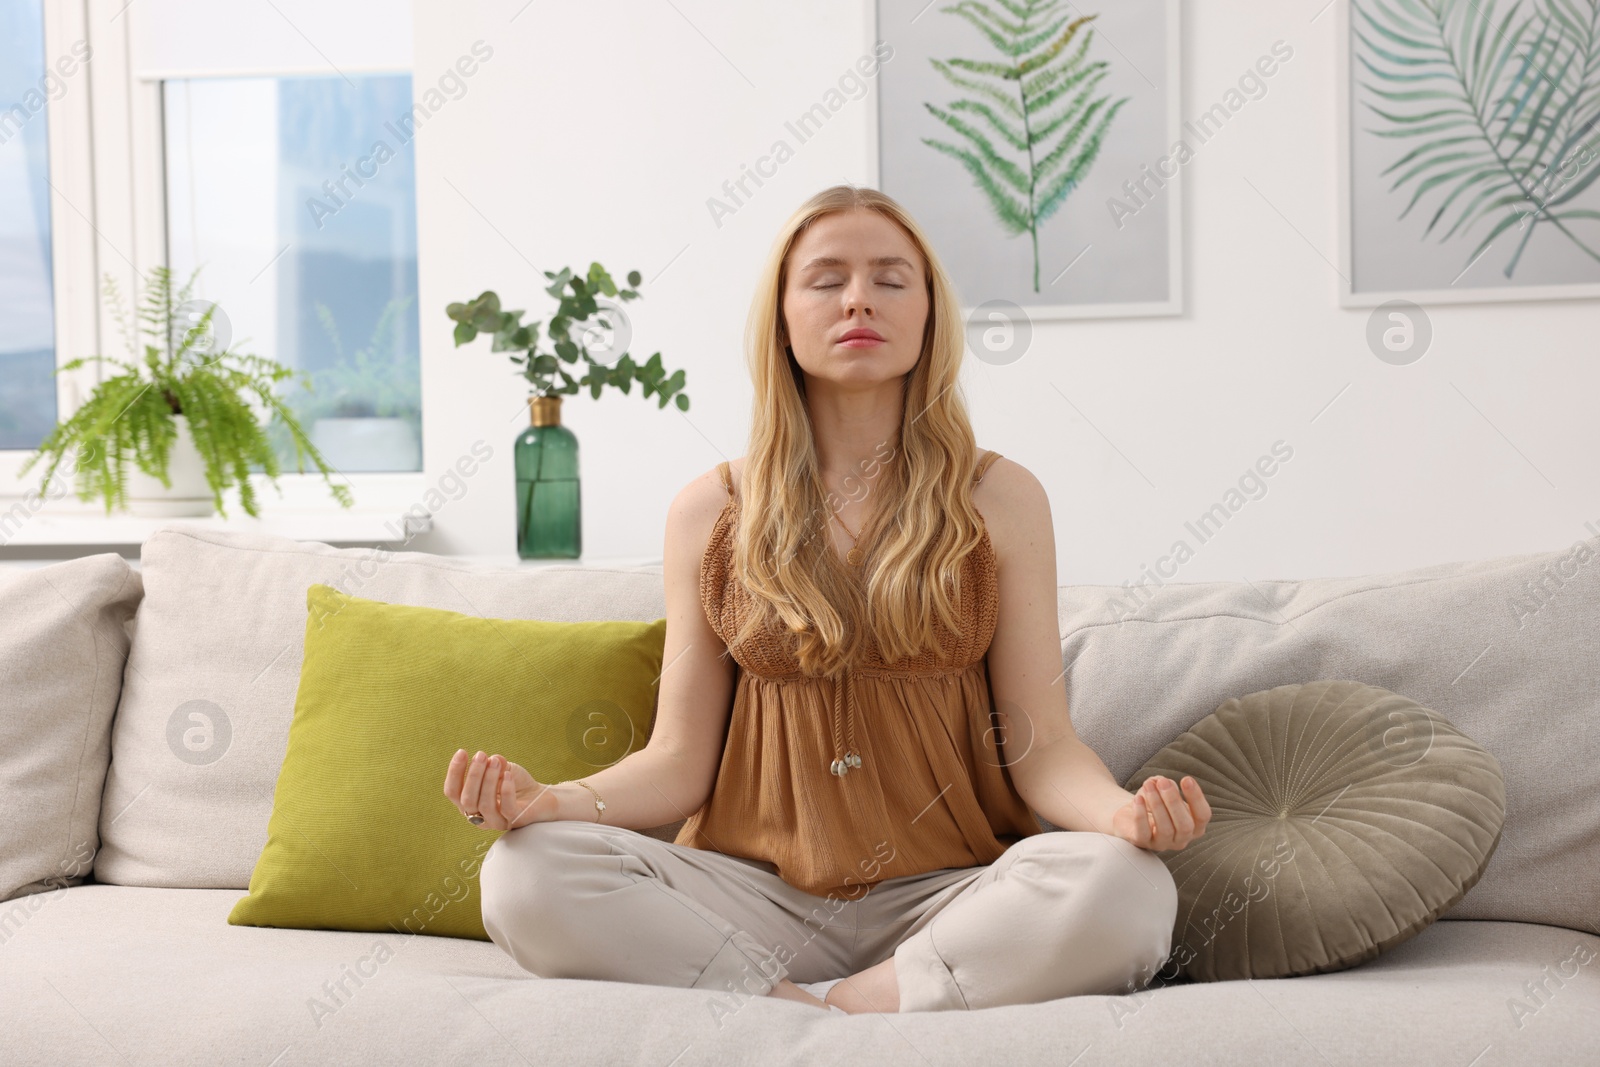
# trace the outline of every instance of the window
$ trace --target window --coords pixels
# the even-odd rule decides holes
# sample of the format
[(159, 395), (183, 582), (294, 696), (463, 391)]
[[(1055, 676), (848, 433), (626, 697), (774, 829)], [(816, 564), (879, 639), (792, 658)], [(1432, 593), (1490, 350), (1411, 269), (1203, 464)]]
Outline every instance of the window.
[[(42, 466), (22, 475), (20, 464), (109, 371), (92, 361), (70, 372), (60, 366), (93, 354), (126, 358), (124, 334), (103, 297), (109, 275), (128, 304), (152, 265), (169, 266), (180, 286), (197, 267), (194, 297), (217, 305), (235, 351), (271, 358), (298, 372), (279, 394), (352, 489), (357, 511), (373, 516), (413, 504), (422, 481), (419, 328), (410, 19), (385, 0), (275, 0), (270, 4), (220, 4), (212, 0), (150, 0), (102, 5), (33, 0), (0, 0), (0, 504), (41, 489)], [(313, 466), (299, 474), (291, 441), (276, 425), (281, 470), (274, 508), (329, 517), (320, 530), (353, 530)], [(51, 511), (93, 517), (104, 507), (52, 495)]]
[(0, 449), (33, 449), (57, 421), (54, 305), (48, 167), (48, 119), (45, 104), (61, 92), (63, 84), (55, 71), (47, 70), (41, 0), (0, 0), (0, 109), (0, 240)]
[[(196, 294), (219, 306), (212, 319), (230, 333), (236, 350), (274, 359), (310, 377), (312, 391), (285, 381), (281, 394), (328, 462), (340, 471), (421, 471), (421, 408), (418, 328), (414, 151), (410, 131), (411, 82), (406, 74), (183, 78), (162, 82), (168, 257), (176, 279), (184, 280), (197, 268)], [(279, 457), (292, 471), (295, 448), (276, 424)]]

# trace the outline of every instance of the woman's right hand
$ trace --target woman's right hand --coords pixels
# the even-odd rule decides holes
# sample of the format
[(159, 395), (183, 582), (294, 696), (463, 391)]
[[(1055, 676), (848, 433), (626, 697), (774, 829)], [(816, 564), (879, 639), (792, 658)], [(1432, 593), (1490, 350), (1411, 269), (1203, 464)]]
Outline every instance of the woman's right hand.
[(465, 816), (482, 815), (481, 828), (489, 830), (510, 830), (530, 823), (555, 820), (558, 799), (549, 786), (534, 779), (523, 767), (498, 755), (487, 756), (480, 750), (474, 756), (461, 748), (452, 758), (448, 766), (443, 792)]

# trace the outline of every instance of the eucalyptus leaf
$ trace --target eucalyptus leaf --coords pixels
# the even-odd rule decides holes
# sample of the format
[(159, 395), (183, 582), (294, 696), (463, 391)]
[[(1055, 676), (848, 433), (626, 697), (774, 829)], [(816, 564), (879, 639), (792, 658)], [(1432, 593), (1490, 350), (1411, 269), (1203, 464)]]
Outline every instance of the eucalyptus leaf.
[[(584, 346), (571, 338), (573, 326), (584, 327), (579, 336), (587, 338), (589, 324), (616, 331), (615, 313), (621, 309), (599, 303), (599, 295), (627, 301), (640, 297), (635, 289), (619, 289), (609, 271), (598, 261), (591, 263), (586, 274), (580, 276), (567, 267), (558, 272), (541, 271), (552, 282), (544, 291), (558, 303), (544, 330), (552, 351), (540, 352), (540, 323), (517, 326), (523, 310), (507, 314), (500, 312), (500, 297), (488, 289), (472, 302), (447, 304), (446, 314), (458, 323), (455, 333), (457, 347), (481, 333), (492, 334), (491, 351), (510, 351), (513, 367), (529, 384), (533, 395), (574, 394), (585, 387), (596, 400), (609, 384), (630, 395), (633, 381), (637, 380), (645, 397), (658, 392), (661, 408), (673, 394), (684, 387), (685, 371), (674, 371), (664, 387), (659, 384), (668, 376), (658, 351), (643, 368), (625, 351), (604, 365), (595, 361)], [(629, 286), (637, 286), (643, 278), (637, 270), (626, 274)], [(560, 363), (578, 367), (584, 372), (581, 378), (574, 378)], [(680, 410), (687, 410), (688, 397), (680, 393), (676, 398)]]

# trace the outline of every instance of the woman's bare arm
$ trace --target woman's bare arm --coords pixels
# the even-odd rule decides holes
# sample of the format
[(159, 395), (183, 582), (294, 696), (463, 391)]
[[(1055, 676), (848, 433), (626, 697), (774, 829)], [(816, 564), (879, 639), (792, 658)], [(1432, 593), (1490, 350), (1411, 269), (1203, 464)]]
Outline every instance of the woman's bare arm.
[(1030, 808), (1061, 829), (1118, 835), (1141, 847), (1156, 850), (1181, 849), (1205, 831), (1211, 811), (1197, 781), (1187, 775), (1180, 784), (1160, 775), (1153, 776), (1134, 794), (1118, 783), (1101, 757), (1077, 736), (1070, 719), (1057, 625), (1057, 582), (1055, 537), (1047, 492), (1034, 475), (1016, 462), (1001, 458), (974, 491), (974, 503), (987, 518), (997, 559), (1000, 607), (995, 634), (986, 657), (1007, 766), (1017, 792)]
[[(706, 619), (700, 598), (699, 571), (711, 531), (728, 497), (714, 468), (682, 488), (669, 507), (664, 542), (663, 571), (667, 625), (656, 712), (648, 746), (583, 779), (605, 799), (604, 823), (635, 829), (646, 829), (684, 819), (701, 807), (709, 797), (721, 759), (733, 699), (734, 663)], [(597, 821), (593, 794), (572, 781), (551, 787), (558, 798), (557, 818)]]

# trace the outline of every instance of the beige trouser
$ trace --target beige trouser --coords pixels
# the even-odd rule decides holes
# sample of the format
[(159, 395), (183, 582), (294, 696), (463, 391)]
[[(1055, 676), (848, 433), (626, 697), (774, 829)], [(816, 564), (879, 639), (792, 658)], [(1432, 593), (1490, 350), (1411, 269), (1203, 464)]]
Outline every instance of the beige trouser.
[(1168, 957), (1178, 901), (1176, 885), (1160, 857), (1114, 836), (1091, 832), (1050, 831), (1019, 840), (991, 865), (937, 870), (853, 887), (851, 898), (814, 896), (787, 884), (765, 863), (662, 841), (635, 831), (596, 823), (564, 820), (530, 824), (507, 832), (488, 850), (481, 868), (482, 919), (490, 938), (536, 976), (624, 981), (716, 991), (732, 1011), (744, 998), (766, 995), (778, 981), (813, 982), (846, 977), (893, 957), (901, 1011), (969, 1009), (1044, 1001), (1073, 995), (1130, 993), (1144, 988)]

